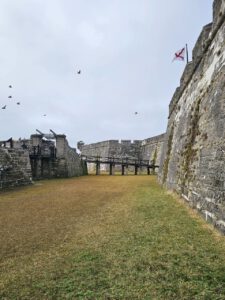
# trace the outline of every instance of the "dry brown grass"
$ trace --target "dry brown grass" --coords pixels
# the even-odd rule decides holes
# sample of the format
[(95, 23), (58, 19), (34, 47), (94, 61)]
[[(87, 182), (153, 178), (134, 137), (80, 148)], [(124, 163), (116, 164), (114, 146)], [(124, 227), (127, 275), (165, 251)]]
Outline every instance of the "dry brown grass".
[[(74, 251), (79, 251), (84, 247), (96, 247), (100, 240), (107, 241), (109, 237), (107, 232), (111, 232), (119, 229), (117, 225), (127, 221), (131, 206), (129, 203), (129, 198), (136, 189), (139, 183), (144, 181), (149, 185), (149, 177), (139, 177), (129, 176), (121, 178), (121, 176), (89, 176), (84, 177), (60, 180), (38, 181), (32, 186), (0, 193), (0, 209), (1, 213), (0, 218), (1, 237), (0, 250), (0, 290), (11, 289), (7, 286), (14, 286), (15, 292), (25, 281), (29, 282), (33, 276), (43, 278), (43, 274), (54, 269), (56, 264), (61, 262)], [(23, 283), (19, 283), (21, 279)]]
[(157, 183), (154, 176), (89, 176), (80, 178), (60, 180), (40, 181), (33, 186), (0, 193), (0, 229), (1, 233), (0, 256), (0, 299), (7, 299), (99, 299), (133, 299), (188, 299), (225, 299), (225, 245), (224, 238), (217, 238), (201, 218), (191, 214), (189, 209), (177, 198), (166, 193)]
[(107, 207), (116, 202), (119, 207), (122, 196), (128, 193), (134, 182), (134, 177), (130, 177), (124, 184), (118, 176), (112, 181), (110, 177), (105, 177), (103, 182), (101, 177), (91, 176), (81, 178), (61, 180), (42, 181), (38, 182), (33, 186), (3, 193), (0, 194), (1, 199), (0, 204), (1, 215), (0, 220), (1, 235), (0, 256), (4, 260), (8, 257), (12, 257), (46, 250), (50, 247), (54, 247), (75, 237), (85, 224), (89, 226), (89, 219), (98, 215)]

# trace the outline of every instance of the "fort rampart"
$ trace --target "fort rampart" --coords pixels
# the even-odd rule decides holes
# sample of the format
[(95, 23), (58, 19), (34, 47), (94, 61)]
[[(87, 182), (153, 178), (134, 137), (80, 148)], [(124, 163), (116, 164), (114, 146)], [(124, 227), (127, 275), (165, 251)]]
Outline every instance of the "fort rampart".
[(176, 90), (169, 106), (169, 118), (165, 140), (160, 162), (159, 179), (167, 188), (177, 191), (191, 206), (195, 208), (208, 220), (225, 232), (225, 118), (225, 1), (219, 0), (215, 0), (213, 4), (213, 22), (204, 27), (197, 41), (192, 53), (192, 61), (187, 64), (180, 81), (180, 85)]

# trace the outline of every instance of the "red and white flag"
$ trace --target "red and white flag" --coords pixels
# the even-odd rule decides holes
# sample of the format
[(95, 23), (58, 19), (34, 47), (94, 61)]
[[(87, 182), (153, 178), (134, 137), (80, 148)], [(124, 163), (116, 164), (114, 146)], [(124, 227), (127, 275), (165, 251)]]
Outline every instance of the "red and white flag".
[(176, 60), (184, 61), (185, 57), (185, 47), (181, 49), (176, 52), (174, 57), (173, 60), (173, 61)]

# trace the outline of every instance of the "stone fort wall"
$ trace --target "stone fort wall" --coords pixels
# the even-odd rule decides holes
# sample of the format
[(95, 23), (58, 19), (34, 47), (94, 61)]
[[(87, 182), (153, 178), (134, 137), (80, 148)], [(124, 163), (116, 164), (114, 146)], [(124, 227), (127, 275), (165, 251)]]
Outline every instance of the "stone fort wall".
[[(111, 140), (94, 143), (85, 145), (78, 145), (79, 150), (80, 150), (82, 155), (87, 156), (113, 157), (125, 157), (137, 159), (141, 159), (148, 160), (153, 163), (159, 164), (161, 155), (164, 138), (164, 134), (157, 136), (143, 140), (133, 140), (135, 141), (127, 140)], [(88, 164), (89, 173), (95, 171), (95, 164)], [(109, 165), (101, 165), (101, 170), (108, 171)]]
[[(53, 142), (46, 141), (41, 134), (35, 134), (31, 136), (31, 140), (29, 141), (31, 152), (32, 154), (32, 149), (40, 149), (40, 155), (30, 155), (31, 160), (33, 179), (52, 178), (63, 178), (70, 177), (79, 176), (87, 174), (87, 169), (85, 163), (81, 159), (75, 148), (71, 148), (69, 145), (65, 135), (63, 134), (58, 134), (52, 137)], [(53, 150), (53, 155), (51, 155), (51, 147)]]
[(141, 146), (141, 155), (142, 159), (147, 160), (148, 160), (156, 165), (158, 165), (160, 164), (160, 160), (162, 153), (163, 146), (165, 134), (162, 134), (157, 136), (143, 140)]
[(159, 180), (168, 188), (177, 191), (192, 207), (196, 209), (208, 220), (212, 221), (214, 225), (225, 232), (225, 137), (225, 0), (215, 0), (213, 4), (213, 22), (204, 27), (197, 41), (192, 53), (192, 62), (187, 64), (180, 81), (180, 85), (176, 90), (169, 106), (169, 117), (165, 140), (160, 161)]
[(140, 157), (141, 151), (140, 153), (140, 148), (142, 141), (140, 140), (136, 140), (132, 142), (131, 140), (121, 140), (121, 142), (118, 140), (109, 140), (107, 141), (99, 142), (91, 144), (85, 145), (85, 144), (81, 147), (80, 148), (81, 153), (82, 151), (82, 155), (91, 156), (111, 157), (115, 156), (116, 157), (128, 156), (129, 157)]
[(85, 162), (82, 161), (78, 153), (77, 153), (75, 148), (70, 147), (67, 140), (64, 135), (60, 136), (57, 136), (56, 141), (56, 150), (57, 148), (56, 155), (55, 172), (54, 177), (70, 177), (86, 175), (87, 173), (87, 168)]
[(32, 180), (31, 167), (30, 162), (29, 155), (28, 151), (20, 149), (12, 149), (4, 148), (0, 147), (0, 189), (11, 188), (18, 186), (31, 184)]
[(86, 175), (87, 173), (87, 168), (86, 164), (77, 153), (75, 148), (71, 148), (69, 145), (65, 135), (56, 135), (51, 137), (55, 139), (54, 141), (46, 139), (40, 134), (33, 134), (30, 139), (15, 141), (11, 140), (6, 142), (0, 142), (0, 189), (11, 188), (17, 186), (26, 185), (32, 183), (32, 179), (62, 178)]

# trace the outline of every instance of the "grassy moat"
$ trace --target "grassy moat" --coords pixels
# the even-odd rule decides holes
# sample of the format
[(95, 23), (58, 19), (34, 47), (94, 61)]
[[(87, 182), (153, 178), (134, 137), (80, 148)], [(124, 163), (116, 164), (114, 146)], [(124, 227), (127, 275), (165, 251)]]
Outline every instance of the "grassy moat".
[(33, 186), (0, 193), (0, 230), (1, 234), (0, 253), (0, 299), (130, 299), (225, 299), (225, 239), (216, 232), (177, 198), (165, 192), (158, 184), (155, 176), (106, 176), (102, 175), (62, 180), (39, 181)]

